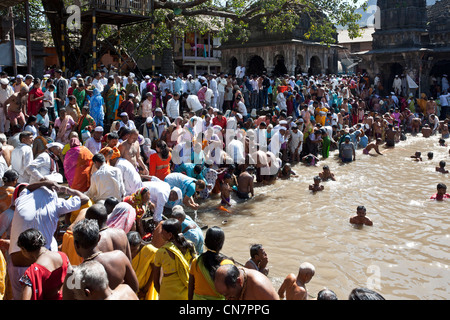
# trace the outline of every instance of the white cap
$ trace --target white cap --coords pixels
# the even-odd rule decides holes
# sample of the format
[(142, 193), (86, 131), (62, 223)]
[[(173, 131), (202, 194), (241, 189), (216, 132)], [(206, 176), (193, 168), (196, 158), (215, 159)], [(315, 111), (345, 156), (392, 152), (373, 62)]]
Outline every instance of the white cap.
[(23, 76), (19, 74), (19, 75), (16, 76), (16, 79), (23, 79), (24, 77)]
[(147, 76), (146, 74), (145, 79), (150, 79), (151, 78), (148, 74)]
[(53, 147), (58, 147), (62, 150), (64, 147), (65, 146), (58, 142), (51, 142), (53, 143), (48, 143), (47, 146), (48, 150), (49, 149)]
[(97, 126), (94, 131), (97, 132), (103, 132), (104, 131), (103, 127), (99, 126)]
[(119, 115), (122, 116), (120, 117), (127, 116), (129, 115), (125, 112), (123, 112)]
[(153, 122), (153, 118), (151, 117), (147, 117), (146, 122), (147, 123), (152, 123)]
[(0, 83), (4, 85), (8, 85), (9, 84), (9, 80), (6, 78), (1, 78), (0, 81)]
[(156, 108), (155, 112), (163, 112), (161, 108)]

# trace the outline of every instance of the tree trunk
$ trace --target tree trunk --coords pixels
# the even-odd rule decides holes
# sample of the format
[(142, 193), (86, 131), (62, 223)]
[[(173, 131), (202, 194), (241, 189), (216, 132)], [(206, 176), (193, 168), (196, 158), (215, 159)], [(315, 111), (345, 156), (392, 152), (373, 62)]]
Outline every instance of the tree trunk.
[(166, 75), (172, 75), (175, 73), (175, 69), (173, 53), (173, 49), (171, 48), (166, 48), (162, 50), (162, 55), (161, 70), (161, 74)]

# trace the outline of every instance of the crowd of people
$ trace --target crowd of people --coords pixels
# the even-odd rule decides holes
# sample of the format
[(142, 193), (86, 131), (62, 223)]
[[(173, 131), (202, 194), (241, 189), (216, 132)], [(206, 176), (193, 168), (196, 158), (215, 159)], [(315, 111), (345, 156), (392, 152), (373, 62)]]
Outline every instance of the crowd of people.
[[(445, 78), (433, 88), (438, 94), (435, 99), (422, 95), (417, 98), (405, 88), (394, 87), (386, 96), (378, 74), (372, 81), (366, 73), (349, 76), (325, 75), (310, 76), (306, 75), (289, 76), (247, 75), (241, 69), (235, 74), (219, 74), (163, 76), (146, 76), (140, 81), (131, 73), (123, 77), (113, 70), (102, 68), (91, 76), (76, 74), (67, 80), (60, 69), (39, 79), (30, 75), (10, 77), (3, 71), (0, 76), (0, 174), (2, 181), (0, 192), (0, 234), (1, 238), (0, 293), (7, 299), (90, 299), (201, 300), (230, 299), (253, 300), (276, 299), (309, 300), (305, 285), (314, 277), (315, 267), (307, 262), (301, 264), (297, 275), (289, 274), (277, 292), (268, 276), (267, 256), (262, 245), (251, 246), (249, 260), (244, 266), (220, 253), (225, 239), (224, 231), (218, 227), (207, 228), (206, 233), (185, 210), (197, 211), (203, 201), (218, 202), (213, 208), (228, 212), (235, 204), (232, 198), (244, 201), (255, 196), (255, 187), (298, 176), (292, 169), (292, 164), (316, 165), (336, 150), (336, 160), (347, 164), (356, 160), (356, 153), (384, 155), (379, 146), (393, 147), (406, 138), (406, 133), (434, 137), (440, 134), (443, 141), (449, 138), (449, 88)], [(320, 182), (335, 178), (329, 167), (325, 166), (309, 188), (315, 193), (324, 189)], [(366, 288), (354, 288), (348, 299), (384, 299), (381, 295)], [(373, 225), (363, 206), (359, 206), (355, 217), (350, 218), (350, 224)], [(434, 200), (449, 198), (444, 183), (439, 183)], [(327, 289), (317, 293), (317, 299), (338, 299), (332, 290)], [(445, 174), (445, 161), (435, 169)]]

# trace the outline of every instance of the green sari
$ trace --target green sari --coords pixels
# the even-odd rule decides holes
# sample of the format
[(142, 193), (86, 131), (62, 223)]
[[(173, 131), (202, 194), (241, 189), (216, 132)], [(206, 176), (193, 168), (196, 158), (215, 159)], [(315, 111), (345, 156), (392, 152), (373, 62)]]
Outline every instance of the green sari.
[(119, 96), (118, 91), (118, 90), (115, 84), (111, 86), (106, 94), (106, 116), (108, 120), (114, 120), (115, 118), (115, 108), (118, 96)]
[(193, 300), (225, 300), (225, 297), (217, 292), (215, 288), (214, 280), (212, 279), (210, 274), (204, 265), (203, 260), (201, 255), (197, 260), (197, 265), (199, 268), (204, 278), (215, 293), (217, 295), (216, 297), (212, 296), (201, 295), (197, 294), (194, 291)]
[(84, 105), (84, 104), (86, 97), (86, 90), (79, 91), (77, 87), (75, 90), (74, 88), (73, 94), (76, 98), (77, 104), (81, 110)]

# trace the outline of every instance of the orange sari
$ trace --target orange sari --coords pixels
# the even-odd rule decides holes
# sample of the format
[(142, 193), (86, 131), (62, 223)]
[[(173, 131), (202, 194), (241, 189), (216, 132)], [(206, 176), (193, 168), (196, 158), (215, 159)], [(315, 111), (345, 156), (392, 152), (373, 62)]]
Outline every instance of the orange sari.
[(149, 175), (151, 176), (155, 176), (161, 180), (164, 181), (165, 177), (171, 172), (170, 169), (170, 164), (172, 156), (170, 152), (169, 155), (167, 159), (165, 160), (161, 159), (158, 153), (153, 153), (149, 158)]

